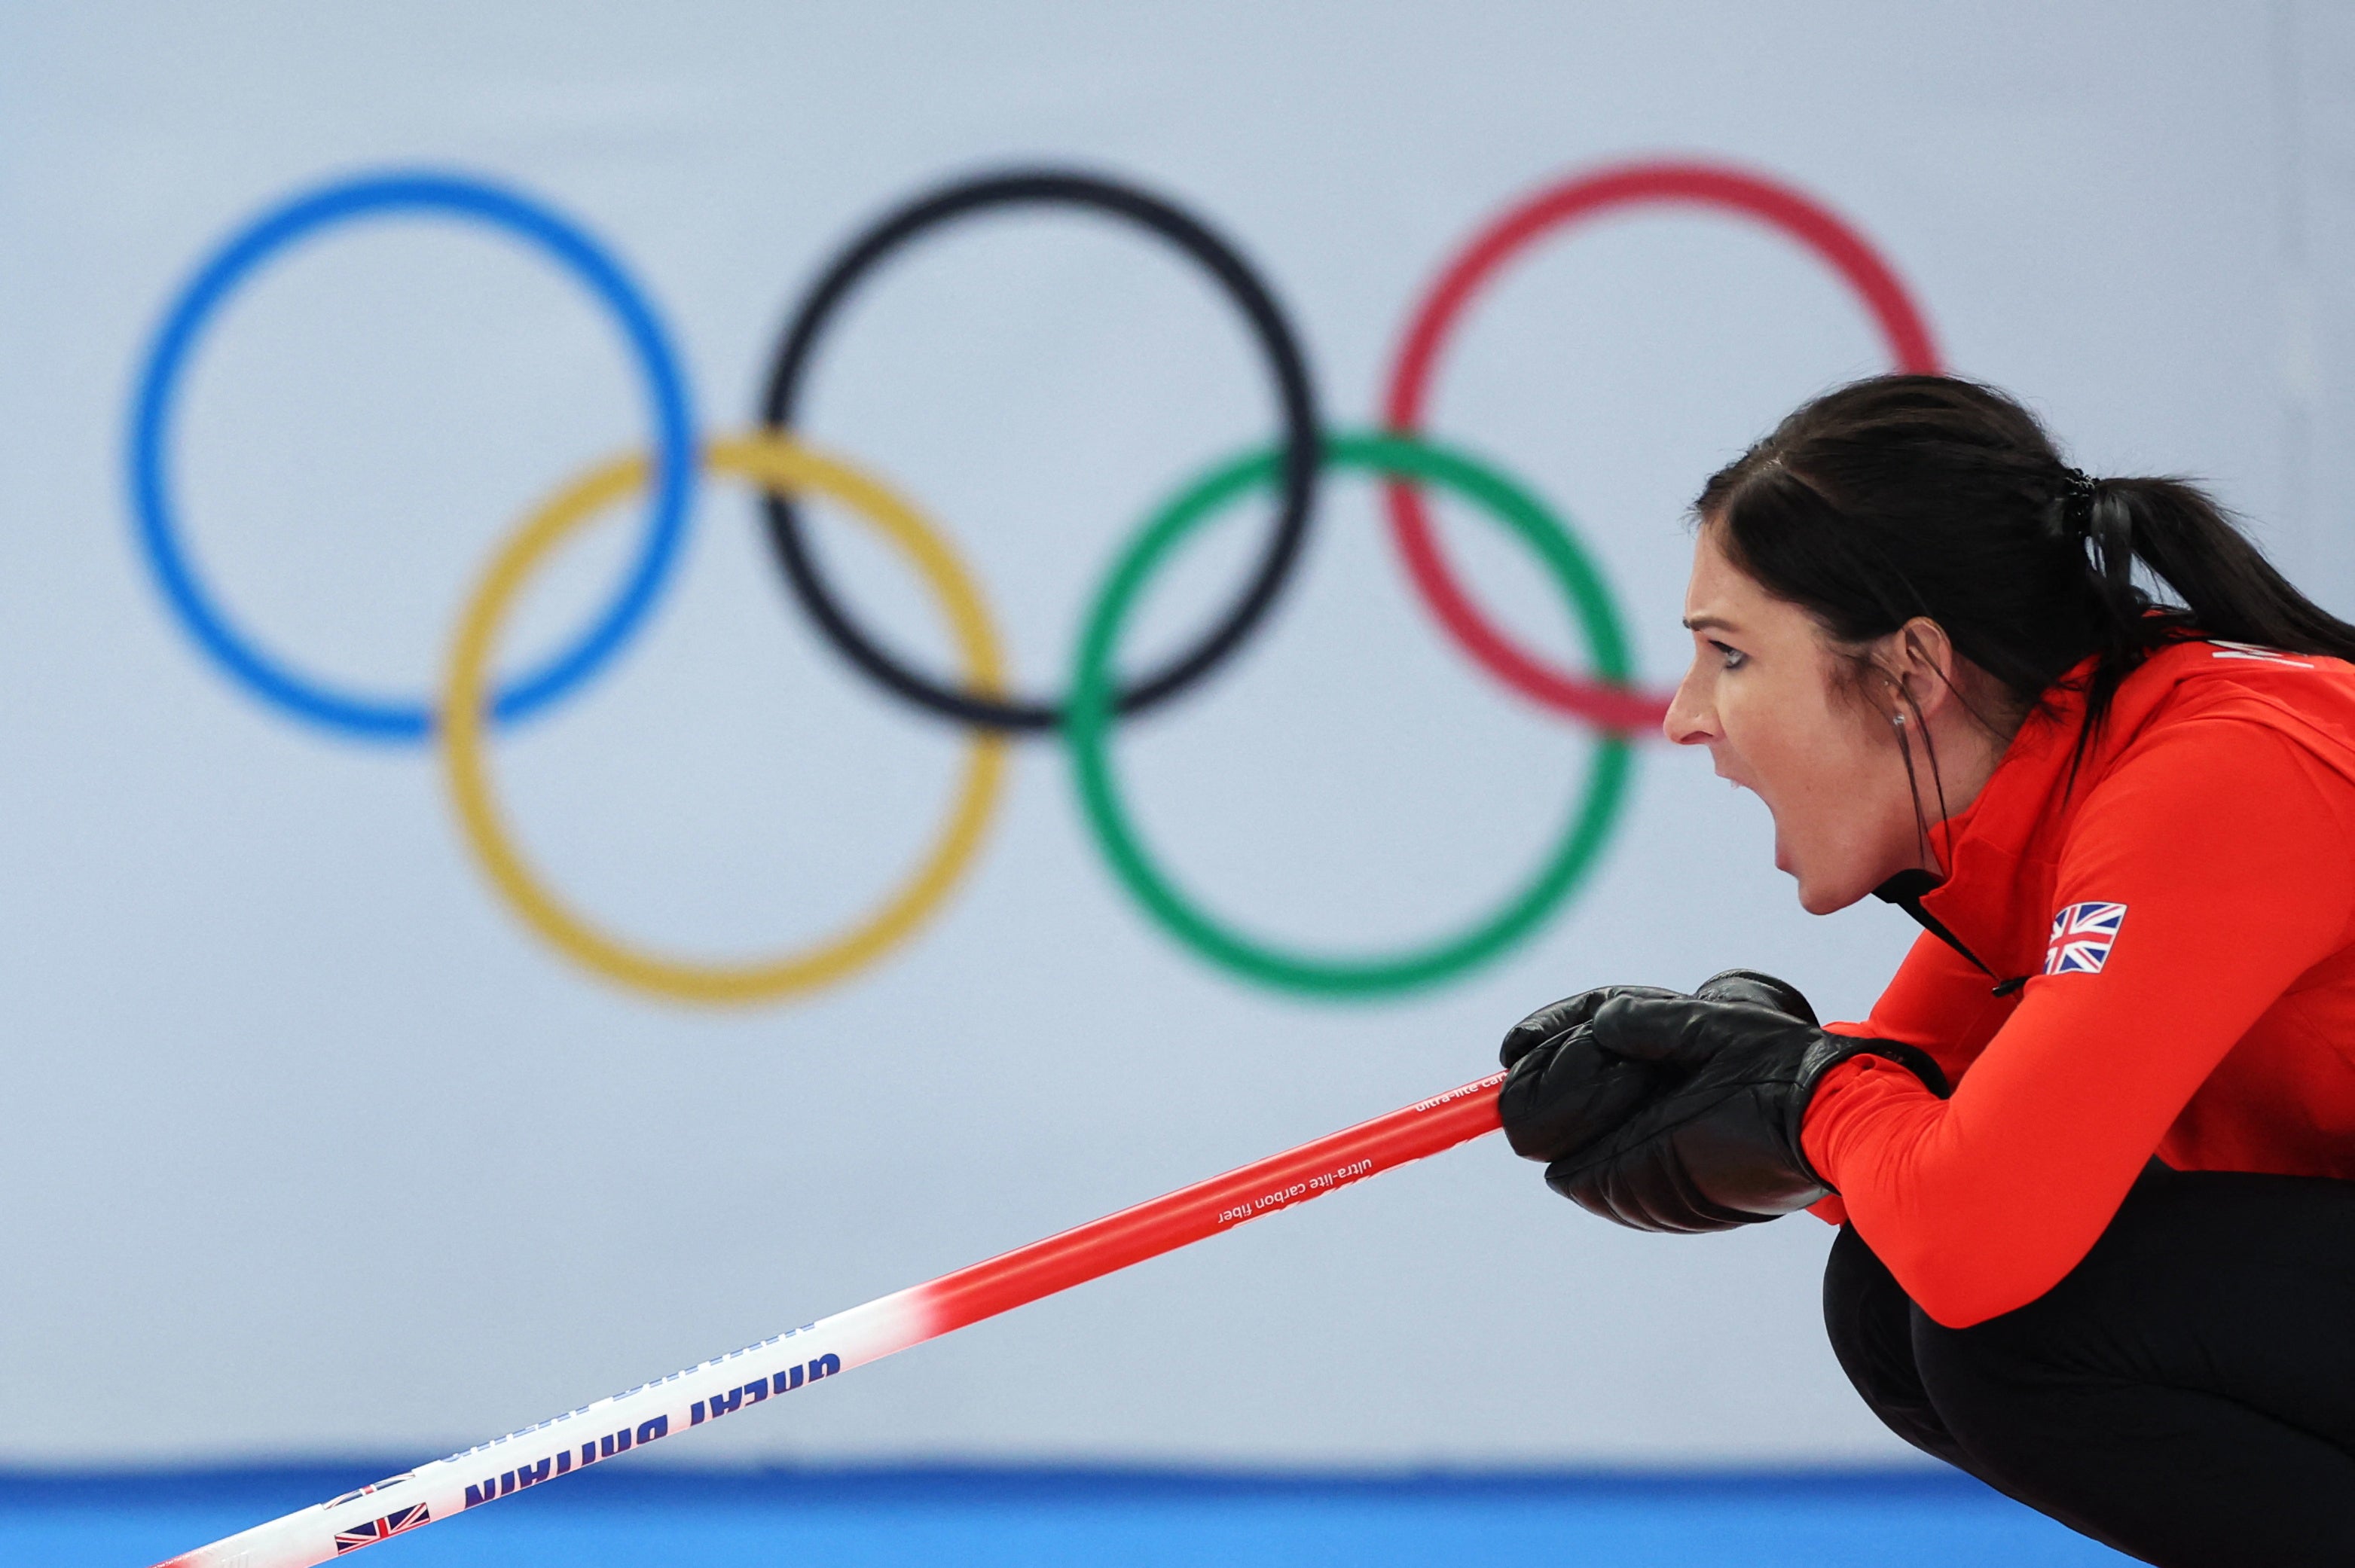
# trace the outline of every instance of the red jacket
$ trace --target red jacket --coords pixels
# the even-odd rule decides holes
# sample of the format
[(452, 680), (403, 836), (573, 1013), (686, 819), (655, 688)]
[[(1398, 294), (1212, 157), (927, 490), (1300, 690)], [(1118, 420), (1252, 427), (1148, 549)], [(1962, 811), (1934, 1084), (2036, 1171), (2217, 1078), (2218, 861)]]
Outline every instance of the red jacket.
[(2071, 782), (2071, 758), (2083, 717), (2082, 669), (2049, 695), (2055, 713), (2030, 716), (1971, 806), (1932, 832), (1947, 876), (1922, 905), (1998, 977), (2032, 976), (2009, 996), (1940, 939), (1923, 935), (1865, 1022), (1831, 1027), (1926, 1048), (1957, 1086), (1942, 1102), (1902, 1069), (1870, 1056), (1841, 1065), (1818, 1086), (1802, 1130), (1806, 1155), (1840, 1194), (1817, 1212), (1850, 1220), (1916, 1303), (1941, 1324), (1964, 1327), (2035, 1300), (2083, 1258), (2152, 1155), (2174, 1168), (2355, 1177), (2355, 668), (2339, 661), (2199, 641), (2165, 648), (2126, 679)]

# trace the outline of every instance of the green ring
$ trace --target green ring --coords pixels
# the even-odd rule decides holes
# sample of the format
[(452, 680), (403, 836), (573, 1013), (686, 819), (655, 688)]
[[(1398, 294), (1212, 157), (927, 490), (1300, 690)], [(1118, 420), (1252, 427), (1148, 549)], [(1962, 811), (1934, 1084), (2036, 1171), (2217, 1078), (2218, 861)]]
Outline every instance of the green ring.
[[(1245, 493), (1274, 482), (1281, 455), (1272, 450), (1251, 453), (1204, 474), (1154, 515), (1109, 572), (1092, 606), (1076, 655), (1065, 735), (1086, 819), (1119, 880), (1164, 927), (1212, 962), (1272, 987), (1335, 997), (1360, 997), (1433, 985), (1488, 960), (1533, 931), (1589, 871), (1625, 796), (1634, 750), (1625, 736), (1606, 733), (1596, 747), (1584, 793), (1544, 864), (1497, 914), (1428, 946), (1390, 955), (1351, 959), (1288, 951), (1239, 936), (1192, 904), (1149, 860), (1116, 795), (1109, 756), (1114, 646), (1143, 587), (1180, 540)], [(1525, 491), (1468, 456), (1419, 439), (1383, 433), (1327, 434), (1321, 453), (1327, 464), (1433, 482), (1475, 503), (1534, 548), (1577, 618), (1595, 669), (1611, 683), (1626, 685), (1633, 673), (1621, 625), (1602, 579), (1562, 524)]]

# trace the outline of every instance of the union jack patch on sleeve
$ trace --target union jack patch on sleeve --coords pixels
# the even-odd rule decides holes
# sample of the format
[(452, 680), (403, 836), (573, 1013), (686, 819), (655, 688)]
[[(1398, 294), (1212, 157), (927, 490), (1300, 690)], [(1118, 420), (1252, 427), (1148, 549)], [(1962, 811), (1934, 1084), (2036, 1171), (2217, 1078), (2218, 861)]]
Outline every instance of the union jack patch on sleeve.
[(2128, 907), (2123, 903), (2087, 902), (2066, 906), (2054, 917), (2042, 972), (2047, 975), (2098, 972), (2104, 968)]
[(420, 1503), (405, 1509), (398, 1510), (385, 1517), (362, 1522), (337, 1533), (335, 1538), (336, 1550), (338, 1555), (364, 1547), (431, 1522), (432, 1519), (427, 1504)]

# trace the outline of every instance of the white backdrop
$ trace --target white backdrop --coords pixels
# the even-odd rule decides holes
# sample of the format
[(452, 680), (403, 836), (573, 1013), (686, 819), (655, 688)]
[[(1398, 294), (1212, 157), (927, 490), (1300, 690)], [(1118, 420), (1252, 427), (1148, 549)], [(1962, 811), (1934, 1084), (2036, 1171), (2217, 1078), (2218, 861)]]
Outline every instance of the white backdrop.
[[(2355, 546), (2339, 519), (2350, 468), (2355, 30), (2323, 5), (778, 5), (490, 6), (0, 6), (0, 1460), (50, 1462), (441, 1447), (516, 1425), (1477, 1075), (1512, 1018), (1562, 991), (1618, 980), (1688, 984), (1737, 961), (1788, 975), (1834, 1015), (1862, 1010), (1909, 937), (1893, 910), (1805, 918), (1772, 865), (1764, 812), (1654, 741), (1598, 870), (1533, 938), (1467, 978), (1400, 1001), (1316, 1001), (1241, 981), (1165, 937), (1104, 868), (1052, 743), (1025, 743), (980, 864), (916, 939), (841, 986), (762, 1008), (699, 1011), (622, 991), (549, 951), (495, 898), (457, 835), (430, 751), (342, 738), (267, 706), (219, 672), (172, 617), (135, 543), (123, 450), (140, 361), (175, 294), (231, 230), (297, 190), (370, 168), (458, 168), (527, 191), (582, 223), (647, 286), (680, 348), (705, 430), (741, 426), (798, 291), (858, 225), (936, 181), (1015, 163), (1070, 163), (1130, 177), (1202, 213), (1266, 274), (1306, 348), (1328, 422), (1369, 422), (1412, 306), (1473, 229), (1542, 183), (1611, 161), (1667, 154), (1732, 163), (1798, 186), (1856, 223), (1912, 285), (1952, 363), (2030, 397), (2088, 469), (2205, 475), (2324, 599), (2355, 608)], [(1582, 1216), (1493, 1139), (864, 1371), (676, 1456), (1093, 1457), (1296, 1463), (1822, 1460), (1894, 1457), (1823, 1346), (1814, 1296), (1828, 1230), (1806, 1218), (1714, 1239), (1641, 1237)], [(410, 219), (349, 225), (279, 257), (223, 308), (182, 387), (176, 471), (190, 549), (240, 623), (323, 678), (421, 694), (487, 553), (537, 498), (645, 434), (640, 384), (600, 308), (539, 257), (476, 228)], [(967, 222), (910, 251), (858, 296), (814, 371), (808, 431), (918, 498), (975, 567), (1025, 689), (1055, 689), (1110, 555), (1180, 482), (1273, 432), (1266, 377), (1229, 307), (1170, 254), (1105, 223), (1053, 215)], [(1448, 642), (1404, 580), (1364, 479), (1332, 474), (1292, 589), (1242, 656), (1118, 746), (1142, 824), (1189, 887), (1258, 934), (1327, 950), (1390, 948), (1457, 927), (1518, 883), (1574, 798), (1588, 734), (1511, 695)], [(782, 590), (741, 485), (707, 485), (684, 560), (640, 638), (570, 702), (494, 747), (525, 842), (571, 897), (616, 927), (678, 951), (736, 956), (817, 936), (879, 896), (943, 811), (963, 738), (845, 667)], [(1537, 247), (1484, 297), (1445, 359), (1431, 424), (1569, 513), (1608, 579), (1651, 687), (1679, 668), (1684, 506), (1703, 476), (1810, 391), (1884, 364), (1868, 318), (1803, 251), (1726, 217), (1662, 210)], [(883, 640), (944, 669), (933, 612), (890, 558), (831, 518), (820, 543)], [(1484, 599), (1531, 641), (1568, 655), (1576, 640), (1527, 556), (1464, 514), (1448, 529)], [(1242, 506), (1156, 593), (1139, 646), (1167, 648), (1231, 593), (1266, 523)], [(600, 604), (643, 526), (625, 506), (534, 596), (518, 642), (542, 652)]]

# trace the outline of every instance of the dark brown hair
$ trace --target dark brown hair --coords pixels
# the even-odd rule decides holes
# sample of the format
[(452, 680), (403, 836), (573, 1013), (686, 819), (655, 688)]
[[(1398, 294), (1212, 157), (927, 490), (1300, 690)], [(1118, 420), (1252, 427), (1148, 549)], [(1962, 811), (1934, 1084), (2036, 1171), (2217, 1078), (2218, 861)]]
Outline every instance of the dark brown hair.
[[(2178, 478), (2091, 478), (2066, 465), (2034, 415), (2001, 391), (1959, 377), (1888, 375), (1843, 386), (1800, 407), (1735, 461), (1710, 476), (1695, 506), (1729, 559), (1774, 596), (1808, 610), (1836, 641), (1858, 644), (1894, 632), (1917, 615), (1938, 623), (1961, 656), (1998, 683), (2020, 713), (2034, 708), (2067, 671), (2092, 655), (2083, 742), (2096, 730), (2122, 679), (2160, 645), (2195, 634), (2301, 652), (2355, 659), (2355, 630), (2296, 590), (2200, 487)], [(2137, 563), (2172, 602), (2156, 600), (2135, 582)]]

